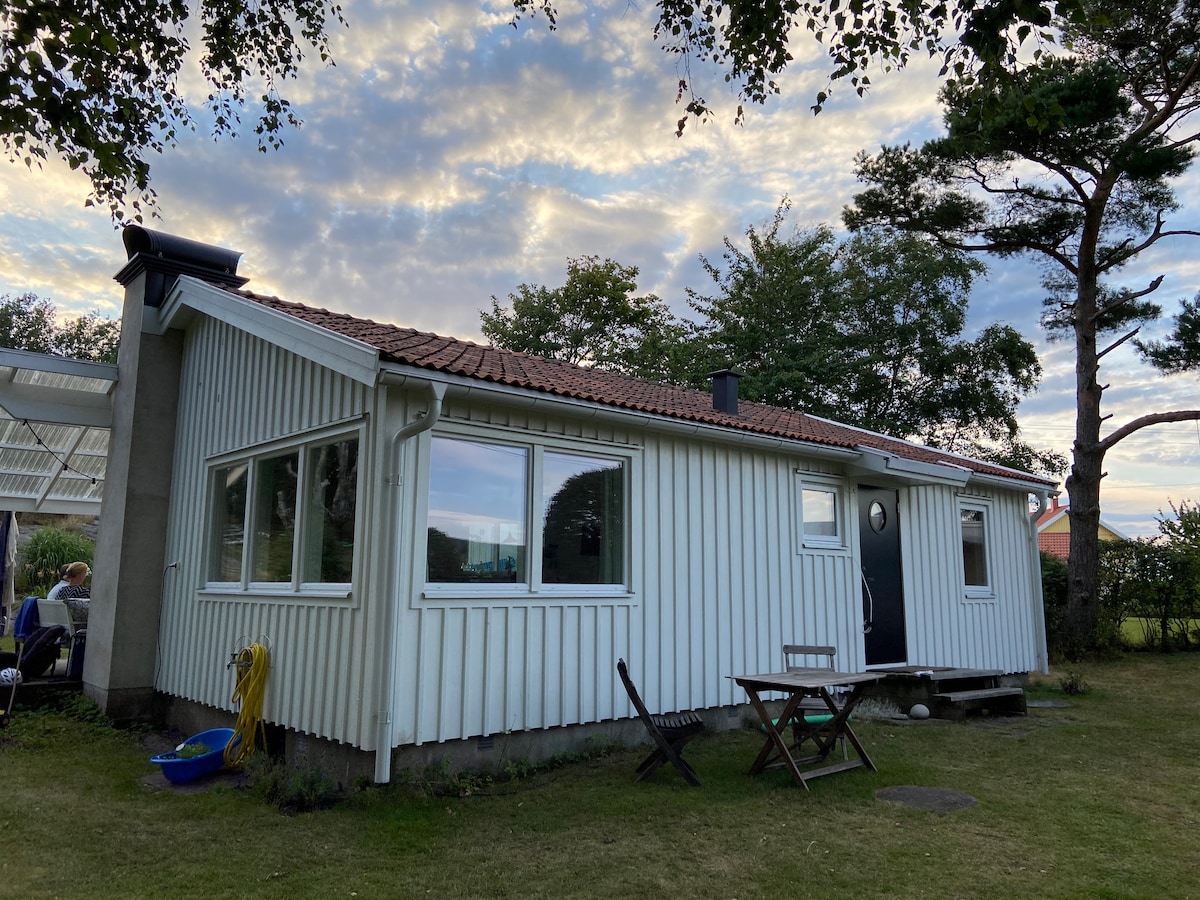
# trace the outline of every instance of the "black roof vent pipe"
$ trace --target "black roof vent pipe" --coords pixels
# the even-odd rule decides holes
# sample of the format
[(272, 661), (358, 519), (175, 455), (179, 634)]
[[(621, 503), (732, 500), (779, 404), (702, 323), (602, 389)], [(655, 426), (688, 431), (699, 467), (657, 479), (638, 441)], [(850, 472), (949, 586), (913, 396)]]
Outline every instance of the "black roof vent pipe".
[(181, 237), (151, 230), (138, 225), (130, 225), (123, 228), (122, 237), (126, 249), (128, 262), (114, 278), (125, 287), (142, 273), (146, 274), (144, 303), (149, 306), (160, 307), (180, 275), (189, 275), (225, 287), (239, 288), (250, 280), (235, 274), (242, 252), (217, 247)]
[(713, 405), (714, 410), (732, 415), (738, 415), (738, 381), (742, 374), (731, 369), (723, 369), (709, 374), (712, 381)]

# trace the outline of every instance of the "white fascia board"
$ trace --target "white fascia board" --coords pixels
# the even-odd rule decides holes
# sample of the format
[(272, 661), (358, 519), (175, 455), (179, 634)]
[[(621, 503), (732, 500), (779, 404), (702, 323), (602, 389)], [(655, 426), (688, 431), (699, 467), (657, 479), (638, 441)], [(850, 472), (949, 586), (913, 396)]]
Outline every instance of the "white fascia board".
[(10, 382), (0, 382), (0, 406), (15, 420), (29, 420), (45, 423), (103, 428), (111, 428), (112, 402), (110, 394), (66, 389), (34, 384)]
[(1115, 535), (1121, 540), (1126, 541), (1131, 540), (1131, 538), (1120, 530), (1101, 518), (1099, 522), (1100, 525)]
[(515, 387), (428, 369), (385, 364), (382, 373), (382, 383), (394, 385), (422, 385), (434, 382), (446, 384), (448, 396), (461, 398), (477, 394), (504, 405), (526, 407), (551, 407), (562, 414), (604, 421), (628, 428), (638, 428), (680, 436), (693, 436), (716, 442), (849, 462), (857, 461), (862, 453), (856, 449), (833, 446), (655, 414), (544, 393), (527, 388)]
[(97, 516), (100, 511), (102, 500), (98, 497), (94, 499), (78, 500), (49, 499), (39, 502), (36, 498), (28, 497), (18, 497), (9, 495), (4, 497), (3, 501), (5, 509), (15, 512), (40, 513), (66, 515)]
[(916, 483), (935, 484), (944, 484), (959, 487), (963, 486), (971, 480), (972, 472), (965, 467), (951, 464), (933, 463), (909, 459), (872, 448), (860, 446), (861, 458), (857, 468), (866, 473), (888, 475)]
[[(932, 466), (932, 473), (936, 476), (942, 469), (949, 471), (960, 468), (969, 473), (969, 480), (1009, 487), (1022, 487), (1030, 492), (1049, 491), (1056, 487), (1058, 482), (1033, 476), (1034, 481), (1023, 477), (1031, 474), (997, 464), (975, 459), (958, 454), (933, 448), (911, 441), (894, 437), (830, 419), (810, 415), (810, 418), (818, 419), (843, 428), (882, 438), (892, 442), (922, 450), (936, 452), (948, 458), (942, 462), (934, 464), (909, 461), (918, 466)], [(969, 466), (980, 463), (1014, 473), (1010, 477), (977, 473)], [(903, 458), (883, 450), (860, 445), (860, 449), (865, 453)], [(960, 463), (951, 462), (955, 459), (962, 460)], [(953, 476), (949, 476), (951, 482), (956, 480)], [(914, 473), (920, 470), (914, 469)]]
[(1019, 490), (1031, 494), (1044, 494), (1049, 486), (1049, 482), (1039, 481), (1032, 481), (1019, 478), (972, 472), (970, 479), (970, 484), (975, 484), (1012, 490)]
[(222, 322), (279, 347), (288, 350), (358, 382), (372, 386), (377, 383), (380, 371), (379, 350), (371, 345), (341, 335), (233, 294), (190, 276), (180, 276), (171, 292), (158, 311), (158, 333), (170, 328), (185, 328), (193, 311)]
[(52, 355), (12, 349), (0, 349), (0, 367), (10, 367), (16, 369), (25, 369), (63, 375), (110, 381), (117, 381), (117, 366), (113, 364), (73, 359)]

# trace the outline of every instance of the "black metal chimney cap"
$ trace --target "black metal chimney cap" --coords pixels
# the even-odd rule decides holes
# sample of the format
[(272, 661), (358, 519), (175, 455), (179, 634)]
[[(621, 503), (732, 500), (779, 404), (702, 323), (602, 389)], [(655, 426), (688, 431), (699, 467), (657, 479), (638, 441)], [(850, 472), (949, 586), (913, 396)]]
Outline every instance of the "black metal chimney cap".
[(138, 225), (129, 225), (122, 230), (122, 238), (127, 254), (127, 259), (132, 259), (139, 253), (145, 253), (172, 261), (228, 274), (235, 274), (242, 253), (174, 235), (151, 230)]
[(138, 225), (130, 225), (123, 228), (122, 237), (129, 261), (115, 277), (120, 284), (128, 286), (139, 274), (146, 273), (144, 304), (154, 307), (160, 307), (180, 275), (193, 276), (215, 284), (236, 288), (245, 284), (249, 280), (236, 274), (241, 252), (218, 247), (181, 237), (148, 229)]

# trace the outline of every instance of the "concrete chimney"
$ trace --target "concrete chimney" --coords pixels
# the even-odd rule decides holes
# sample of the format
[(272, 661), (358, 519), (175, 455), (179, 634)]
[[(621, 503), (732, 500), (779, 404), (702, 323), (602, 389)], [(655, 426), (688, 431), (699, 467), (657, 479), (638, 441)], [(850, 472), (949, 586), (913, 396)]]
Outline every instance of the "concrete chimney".
[(96, 548), (89, 630), (83, 677), (85, 692), (114, 720), (146, 720), (152, 713), (161, 595), (182, 359), (183, 333), (177, 329), (158, 334), (157, 311), (181, 275), (191, 275), (222, 286), (239, 287), (248, 280), (235, 275), (239, 253), (130, 225), (122, 234), (129, 261), (114, 278), (125, 288), (117, 382), (113, 391), (113, 413), (99, 535)]

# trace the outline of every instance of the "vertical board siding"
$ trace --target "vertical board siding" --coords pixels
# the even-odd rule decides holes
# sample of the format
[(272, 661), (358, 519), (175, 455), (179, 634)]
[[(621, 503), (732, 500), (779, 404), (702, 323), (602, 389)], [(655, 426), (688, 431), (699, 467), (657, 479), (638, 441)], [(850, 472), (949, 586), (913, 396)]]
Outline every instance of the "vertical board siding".
[[(667, 712), (745, 702), (727, 675), (779, 669), (783, 643), (833, 643), (842, 668), (861, 669), (864, 652), (856, 518), (849, 516), (844, 550), (803, 549), (797, 537), (796, 469), (842, 478), (851, 511), (856, 480), (828, 461), (548, 414), (543, 406), (508, 407), (471, 396), (446, 398), (443, 423), (506, 430), (518, 439), (578, 440), (583, 451), (597, 442), (630, 453), (630, 596), (452, 600), (424, 599), (424, 538), (430, 434), (416, 435), (401, 448), (399, 488), (383, 487), (389, 436), (426, 404), (410, 389), (373, 390), (219, 322), (200, 319), (187, 335), (167, 558), (180, 564), (165, 574), (157, 687), (160, 691), (229, 709), (234, 674), (225, 667), (231, 653), (260, 637), (270, 642), (272, 656), (266, 702), (268, 719), (305, 732), (373, 750), (381, 717), (390, 715), (394, 746), (610, 720), (634, 714), (614, 669), (617, 657), (625, 657), (650, 709)], [(354, 595), (346, 602), (203, 595), (207, 459), (362, 415), (367, 418), (360, 450), (359, 538)], [(957, 491), (945, 485), (900, 486), (909, 662), (1022, 671), (1037, 667), (1029, 595), (1033, 575), (1023, 494), (998, 490), (973, 495), (990, 503), (988, 540), (995, 596), (985, 601), (964, 600)], [(377, 679), (390, 651), (395, 659), (391, 709), (384, 709)]]
[[(640, 447), (631, 509), (641, 531), (639, 587), (631, 601), (594, 599), (443, 601), (421, 599), (423, 562), (410, 555), (408, 588), (415, 599), (403, 608), (396, 713), (398, 741), (421, 743), (627, 717), (633, 712), (615, 675), (615, 659), (624, 656), (649, 708), (663, 711), (712, 707), (745, 701), (726, 676), (740, 672), (777, 670), (782, 663), (781, 646), (789, 641), (837, 645), (839, 666), (858, 670), (863, 664), (861, 593), (853, 515), (843, 551), (802, 550), (797, 542), (794, 489), (796, 467), (836, 476), (836, 468), (773, 452), (547, 418), (530, 408), (515, 410), (458, 401), (447, 405), (453, 420), (515, 430), (535, 440), (538, 434)], [(989, 541), (995, 573), (995, 598), (982, 602), (964, 600), (957, 491), (946, 485), (901, 487), (905, 590), (910, 661), (924, 665), (951, 665), (1021, 671), (1035, 666), (1027, 618), (1029, 559), (1019, 492), (992, 491)], [(847, 476), (845, 486), (851, 498), (856, 479)]]
[[(907, 536), (904, 540), (906, 625), (910, 662), (921, 665), (989, 668), (1009, 672), (1029, 672), (1037, 667), (1038, 653), (1033, 605), (1030, 596), (1033, 574), (1026, 497), (1016, 491), (960, 492), (941, 486), (912, 486), (902, 493), (902, 514)], [(988, 598), (967, 598), (963, 584), (959, 500), (985, 502), (988, 506), (986, 541), (992, 592)]]
[[(372, 606), (359, 595), (344, 602), (243, 596), (221, 597), (203, 594), (208, 507), (207, 460), (216, 455), (252, 447), (283, 436), (298, 436), (332, 422), (352, 420), (372, 411), (373, 390), (223, 323), (202, 317), (189, 331), (185, 345), (166, 558), (179, 565), (164, 574), (162, 615), (156, 688), (166, 693), (229, 710), (236, 676), (228, 665), (231, 655), (254, 641), (268, 644), (270, 665), (264, 708), (266, 718), (309, 733), (360, 746), (372, 745), (374, 640), (370, 637)], [(360, 534), (365, 531), (373, 505), (369, 478), (363, 478), (358, 502)], [(367, 472), (374, 455), (369, 426), (360, 442), (360, 470)], [(357, 564), (361, 591), (369, 591), (367, 561), (361, 554)]]

